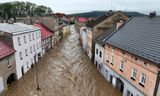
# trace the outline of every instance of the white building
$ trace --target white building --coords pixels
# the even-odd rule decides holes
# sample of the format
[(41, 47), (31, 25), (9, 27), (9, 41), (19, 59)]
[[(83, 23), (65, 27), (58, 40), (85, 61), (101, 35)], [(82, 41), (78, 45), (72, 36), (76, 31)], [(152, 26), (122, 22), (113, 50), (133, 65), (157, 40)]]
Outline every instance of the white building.
[(13, 46), (16, 51), (15, 55), (16, 63), (16, 69), (17, 79), (20, 79), (24, 73), (25, 73), (30, 69), (33, 64), (38, 61), (38, 57), (40, 57), (42, 56), (41, 51), (42, 50), (41, 45), (41, 34), (40, 29), (37, 28), (30, 25), (28, 25), (17, 23), (13, 24), (1, 23), (0, 26), (0, 30), (2, 34), (11, 34), (10, 36), (12, 43)]
[[(95, 55), (94, 61), (94, 65), (95, 63), (97, 67), (102, 74), (105, 73), (103, 72), (107, 70), (104, 70), (104, 65), (103, 67), (104, 63), (104, 55), (107, 53), (104, 52), (105, 48), (104, 47), (105, 41), (117, 28), (116, 24), (115, 26), (114, 24), (111, 28), (105, 31), (103, 32), (105, 33), (101, 33), (103, 34), (99, 36), (98, 39), (95, 40), (95, 53), (94, 57)], [(114, 50), (113, 48), (112, 50)], [(107, 58), (109, 58), (108, 56)]]
[(104, 56), (104, 47), (99, 45), (99, 44), (96, 43), (95, 48), (95, 58), (94, 62), (96, 65), (97, 67), (99, 64), (103, 64)]

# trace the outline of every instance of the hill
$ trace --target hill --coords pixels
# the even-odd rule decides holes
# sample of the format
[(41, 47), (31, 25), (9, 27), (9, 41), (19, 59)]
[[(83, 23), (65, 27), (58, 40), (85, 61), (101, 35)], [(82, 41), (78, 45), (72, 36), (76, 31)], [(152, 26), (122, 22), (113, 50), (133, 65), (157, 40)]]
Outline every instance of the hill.
[[(103, 15), (108, 12), (106, 11), (90, 11), (92, 12), (78, 13), (74, 14), (70, 14), (71, 16), (75, 16), (78, 17), (76, 16), (82, 17), (91, 18), (95, 18), (99, 16)], [(138, 13), (140, 12), (128, 11), (123, 12), (128, 16), (130, 17), (133, 16), (146, 16), (146, 14)]]

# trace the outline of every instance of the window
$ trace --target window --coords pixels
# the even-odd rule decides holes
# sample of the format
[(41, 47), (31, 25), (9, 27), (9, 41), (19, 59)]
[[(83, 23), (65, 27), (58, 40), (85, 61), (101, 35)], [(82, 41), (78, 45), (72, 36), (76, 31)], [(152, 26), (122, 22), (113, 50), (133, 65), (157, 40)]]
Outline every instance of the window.
[(11, 66), (11, 61), (9, 57), (8, 59), (8, 68), (12, 67)]
[(40, 39), (41, 35), (39, 32), (39, 37)]
[(24, 36), (24, 43), (28, 43), (26, 41), (26, 36)]
[(27, 51), (27, 49), (25, 49), (25, 53), (27, 57), (28, 56)]
[(112, 48), (112, 52), (114, 52), (114, 48)]
[(19, 53), (20, 60), (24, 59), (22, 57), (22, 52)]
[(18, 44), (21, 45), (20, 38), (21, 37), (16, 38), (18, 39)]
[(27, 60), (26, 64), (27, 66), (27, 70), (29, 67), (28, 61)]
[(41, 42), (39, 42), (39, 47), (41, 47)]
[(113, 65), (114, 60), (114, 56), (112, 54), (111, 59), (111, 64)]
[(31, 42), (31, 34), (29, 34), (29, 39)]
[(109, 54), (106, 55), (107, 62), (109, 62)]
[(133, 94), (129, 91), (127, 89), (127, 96), (133, 96)]
[(36, 37), (38, 40), (38, 32), (36, 32)]
[(37, 49), (39, 49), (38, 42), (37, 44)]
[(34, 41), (34, 33), (32, 33), (32, 37)]
[(120, 71), (122, 71), (123, 73), (124, 69), (124, 60), (122, 60), (120, 66)]
[(137, 59), (139, 58), (135, 57), (135, 61), (139, 60)]
[(98, 56), (98, 49), (96, 49), (96, 53)]
[(32, 53), (32, 45), (30, 48), (30, 53)]
[(134, 80), (136, 79), (137, 70), (134, 68), (132, 68), (132, 70), (131, 79)]
[(144, 87), (146, 80), (146, 75), (145, 74), (141, 74), (140, 79), (140, 85)]
[(35, 52), (35, 45), (33, 45), (33, 48)]
[(102, 56), (102, 52), (100, 51), (99, 57), (101, 58)]

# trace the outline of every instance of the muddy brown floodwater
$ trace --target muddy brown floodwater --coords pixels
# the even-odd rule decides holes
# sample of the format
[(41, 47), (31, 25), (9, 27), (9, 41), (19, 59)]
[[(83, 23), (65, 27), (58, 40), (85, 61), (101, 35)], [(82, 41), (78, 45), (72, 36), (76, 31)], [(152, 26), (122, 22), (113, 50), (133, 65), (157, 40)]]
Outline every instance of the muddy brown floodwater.
[(3, 96), (120, 96), (122, 95), (119, 91), (112, 87), (113, 86), (104, 79), (104, 78), (89, 59), (85, 53), (80, 45), (79, 40), (79, 34), (75, 31), (75, 27), (71, 25), (71, 34), (65, 39), (57, 46), (50, 50), (46, 55), (41, 58), (37, 64), (37, 68), (39, 83), (41, 89), (38, 93), (37, 95), (34, 95), (36, 88), (36, 65), (25, 74), (20, 80), (16, 81), (9, 87), (7, 91), (4, 92)]

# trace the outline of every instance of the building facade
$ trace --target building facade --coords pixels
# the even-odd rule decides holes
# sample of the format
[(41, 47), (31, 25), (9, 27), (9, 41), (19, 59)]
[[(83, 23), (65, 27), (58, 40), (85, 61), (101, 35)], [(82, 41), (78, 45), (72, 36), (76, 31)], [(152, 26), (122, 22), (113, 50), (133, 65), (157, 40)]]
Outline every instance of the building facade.
[(20, 79), (31, 67), (34, 64), (38, 61), (38, 58), (42, 56), (41, 51), (42, 50), (41, 43), (41, 34), (40, 29), (37, 28), (30, 25), (21, 24), (19, 23), (11, 24), (1, 23), (0, 25), (0, 29), (3, 33), (3, 35), (11, 34), (12, 38), (11, 36), (13, 47), (16, 51), (15, 55), (16, 65), (16, 69), (17, 79)]
[[(94, 60), (95, 45), (95, 41), (102, 33), (103, 35), (103, 32), (111, 28), (114, 24), (116, 22), (120, 20), (123, 20), (125, 23), (125, 21), (129, 19), (128, 18), (123, 12), (119, 11), (115, 12), (109, 11), (109, 12), (105, 14), (102, 16), (101, 16), (95, 20), (93, 20), (87, 23), (87, 29), (93, 33), (89, 34), (93, 37), (92, 38), (90, 41), (92, 48), (90, 48), (92, 49), (88, 48), (92, 55), (92, 60)], [(88, 45), (87, 47), (89, 47)]]
[(16, 71), (15, 56), (14, 54), (16, 51), (4, 41), (1, 39), (0, 40), (0, 94), (6, 89), (7, 89), (8, 86), (15, 80), (16, 80)]
[[(159, 96), (159, 89), (160, 75), (159, 67), (160, 61), (159, 54), (156, 53), (160, 51), (160, 49), (157, 47), (160, 46), (158, 42), (160, 42), (158, 38), (160, 36), (159, 25), (160, 18), (155, 16), (151, 17), (136, 17), (132, 18), (126, 22), (124, 26), (123, 26), (108, 38), (108, 36), (105, 41), (104, 62), (102, 70), (104, 76), (108, 81), (112, 83), (113, 86), (120, 90), (123, 94), (123, 96)], [(147, 23), (142, 23), (145, 22)]]
[(53, 35), (54, 32), (50, 32), (52, 31), (48, 29), (44, 24), (40, 23), (36, 23), (35, 25), (34, 23), (34, 26), (40, 28), (41, 34), (42, 48), (42, 55), (44, 55), (48, 50), (49, 52), (49, 49), (53, 48), (54, 45), (53, 44), (54, 40), (52, 40), (54, 36), (54, 33)]

